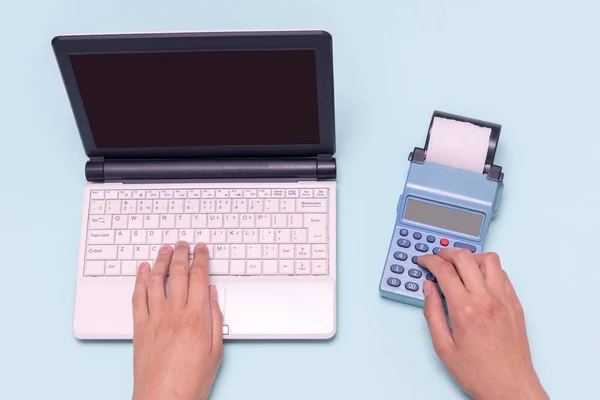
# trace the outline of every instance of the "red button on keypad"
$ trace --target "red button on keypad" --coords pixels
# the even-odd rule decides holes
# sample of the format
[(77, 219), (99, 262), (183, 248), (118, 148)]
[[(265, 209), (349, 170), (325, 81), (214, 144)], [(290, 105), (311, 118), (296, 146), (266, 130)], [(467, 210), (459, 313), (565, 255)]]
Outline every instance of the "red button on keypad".
[(449, 243), (448, 239), (444, 238), (443, 237), (440, 241), (440, 244), (443, 246), (447, 246)]

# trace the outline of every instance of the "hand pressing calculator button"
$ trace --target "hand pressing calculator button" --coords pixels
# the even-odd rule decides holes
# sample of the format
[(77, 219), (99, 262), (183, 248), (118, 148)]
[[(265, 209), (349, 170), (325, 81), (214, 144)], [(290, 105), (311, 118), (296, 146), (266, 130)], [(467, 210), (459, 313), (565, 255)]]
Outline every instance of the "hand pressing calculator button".
[[(379, 292), (382, 297), (415, 306), (423, 307), (425, 302), (424, 285), (428, 279), (442, 292), (434, 275), (418, 261), (419, 257), (438, 254), (442, 248), (462, 248), (477, 253), (483, 249), (490, 221), (497, 213), (503, 189), (503, 178), (502, 167), (493, 164), (496, 147), (500, 133), (500, 125), (436, 111), (432, 116), (424, 148), (415, 147), (409, 156), (410, 166), (402, 192), (397, 203), (395, 220), (379, 284)], [(446, 135), (448, 131), (459, 132), (467, 132), (456, 141), (485, 141), (488, 146), (481, 146), (481, 159), (486, 165), (477, 166), (477, 171), (455, 166), (452, 162), (440, 163), (441, 159), (447, 156), (448, 161), (454, 156), (461, 157), (450, 149), (441, 149), (450, 153), (435, 159), (435, 151), (428, 151), (427, 147)]]

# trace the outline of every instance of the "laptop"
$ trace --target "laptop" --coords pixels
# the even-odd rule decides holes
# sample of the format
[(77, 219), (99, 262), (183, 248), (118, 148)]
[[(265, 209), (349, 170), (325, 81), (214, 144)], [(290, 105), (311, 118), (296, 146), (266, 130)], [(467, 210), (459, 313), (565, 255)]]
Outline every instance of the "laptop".
[(224, 339), (329, 339), (336, 333), (336, 179), (332, 37), (325, 31), (303, 31), (158, 33), (67, 35), (54, 37), (52, 45), (87, 160), (84, 168), (86, 183), (84, 190), (72, 331), (77, 339), (132, 339), (133, 330), (131, 300), (137, 269), (142, 262), (153, 262), (161, 245), (184, 240), (189, 243), (206, 242), (210, 253), (210, 281), (217, 287), (224, 318)]

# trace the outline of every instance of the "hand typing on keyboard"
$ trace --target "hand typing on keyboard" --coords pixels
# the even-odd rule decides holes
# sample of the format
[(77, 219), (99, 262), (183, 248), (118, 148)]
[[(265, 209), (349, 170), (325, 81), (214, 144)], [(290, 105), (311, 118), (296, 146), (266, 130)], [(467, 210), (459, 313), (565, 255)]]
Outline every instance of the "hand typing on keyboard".
[(425, 297), (424, 313), (428, 324), (435, 350), (463, 390), (476, 399), (494, 400), (499, 399), (548, 399), (534, 369), (530, 354), (523, 311), (520, 302), (508, 277), (501, 267), (498, 257), (492, 253), (473, 254), (467, 249), (441, 249), (438, 254), (418, 257), (418, 263), (431, 272), (444, 295), (452, 328), (448, 325), (441, 296), (434, 282), (427, 280), (424, 287)]
[[(151, 272), (149, 263), (142, 263), (139, 268), (132, 301), (134, 322), (134, 387), (133, 400), (164, 399), (196, 400), (208, 397), (222, 359), (222, 316), (215, 287), (209, 286), (209, 256), (207, 247), (202, 244), (195, 245), (191, 268), (188, 261), (190, 249), (186, 242), (178, 242), (174, 249), (168, 245), (161, 247)], [(164, 284), (169, 273), (168, 284)]]

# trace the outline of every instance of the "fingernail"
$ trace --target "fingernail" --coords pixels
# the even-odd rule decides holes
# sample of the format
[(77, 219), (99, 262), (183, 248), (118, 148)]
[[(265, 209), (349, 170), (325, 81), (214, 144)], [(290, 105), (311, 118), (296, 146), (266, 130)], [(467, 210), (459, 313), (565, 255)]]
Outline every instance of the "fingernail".
[(425, 281), (424, 286), (424, 294), (426, 298), (431, 292), (430, 282), (429, 281)]
[(160, 253), (163, 254), (168, 254), (170, 252), (171, 248), (170, 246), (163, 246), (162, 248), (161, 246)]
[(206, 247), (207, 246), (203, 243), (199, 242), (200, 243), (196, 243), (195, 247), (199, 249), (202, 248)]
[(214, 285), (210, 285), (209, 289), (212, 300), (214, 300), (218, 302), (218, 293), (216, 288)]
[(145, 263), (142, 263), (139, 268), (139, 273), (147, 273), (149, 270), (149, 264)]

